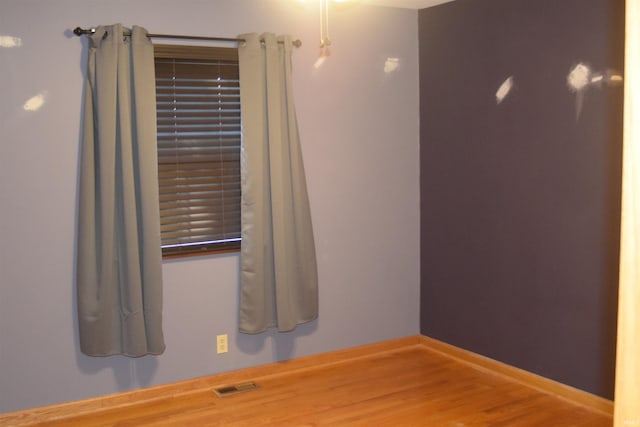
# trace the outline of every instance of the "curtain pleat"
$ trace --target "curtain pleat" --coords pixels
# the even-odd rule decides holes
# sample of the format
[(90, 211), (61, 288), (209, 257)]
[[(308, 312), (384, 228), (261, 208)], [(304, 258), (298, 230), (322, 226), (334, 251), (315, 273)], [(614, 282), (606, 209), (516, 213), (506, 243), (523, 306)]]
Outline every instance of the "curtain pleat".
[(161, 354), (165, 347), (162, 330), (162, 280), (157, 167), (155, 87), (153, 47), (143, 28), (133, 26), (130, 36), (123, 36), (123, 26), (118, 25), (98, 27), (90, 39), (85, 98), (79, 192), (77, 274), (77, 304), (80, 347), (83, 353), (93, 356), (123, 355), (136, 357), (148, 354)]
[(318, 315), (318, 282), (315, 249), (309, 202), (292, 91), (291, 70), (291, 37), (268, 34), (246, 34), (238, 36), (246, 41), (239, 46), (240, 85), (242, 112), (242, 236), (240, 302), (240, 331), (246, 333), (259, 333), (271, 327), (277, 327), (280, 332), (293, 330), (299, 324), (316, 319)]

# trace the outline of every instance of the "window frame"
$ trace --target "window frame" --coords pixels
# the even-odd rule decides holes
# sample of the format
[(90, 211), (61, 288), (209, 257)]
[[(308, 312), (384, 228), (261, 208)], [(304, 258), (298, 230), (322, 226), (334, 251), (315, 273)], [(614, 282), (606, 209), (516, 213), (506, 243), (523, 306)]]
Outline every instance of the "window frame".
[[(154, 66), (156, 59), (196, 60), (206, 60), (221, 61), (238, 63), (238, 55), (237, 48), (164, 44), (154, 44)], [(227, 242), (221, 241), (204, 241), (175, 246), (173, 245), (169, 246), (162, 244), (162, 259), (188, 257), (202, 255), (219, 254), (239, 251), (241, 247), (241, 241), (239, 235), (241, 228), (239, 224), (237, 240)], [(160, 155), (158, 157), (159, 178), (160, 180)], [(237, 219), (239, 223), (241, 212), (237, 210)], [(240, 164), (238, 159), (238, 174), (240, 174)], [(240, 113), (237, 114), (240, 120), (239, 128), (241, 125), (241, 120)], [(238, 157), (240, 154), (240, 147), (238, 144)], [(159, 148), (160, 138), (158, 138), (158, 146)], [(238, 184), (242, 178), (238, 177)], [(161, 225), (163, 219), (161, 212)]]

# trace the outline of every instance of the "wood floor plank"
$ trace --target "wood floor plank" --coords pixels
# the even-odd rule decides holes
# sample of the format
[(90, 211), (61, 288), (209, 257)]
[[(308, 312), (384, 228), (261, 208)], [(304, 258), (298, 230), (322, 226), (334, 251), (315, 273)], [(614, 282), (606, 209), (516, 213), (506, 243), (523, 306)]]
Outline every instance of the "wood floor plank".
[(345, 361), (252, 378), (260, 389), (227, 397), (218, 397), (209, 387), (127, 406), (101, 409), (56, 421), (36, 423), (30, 425), (95, 427), (102, 426), (395, 426), (432, 426), (439, 427), (500, 426), (607, 427), (613, 425), (611, 417), (509, 379), (428, 349), (424, 345), (417, 344)]

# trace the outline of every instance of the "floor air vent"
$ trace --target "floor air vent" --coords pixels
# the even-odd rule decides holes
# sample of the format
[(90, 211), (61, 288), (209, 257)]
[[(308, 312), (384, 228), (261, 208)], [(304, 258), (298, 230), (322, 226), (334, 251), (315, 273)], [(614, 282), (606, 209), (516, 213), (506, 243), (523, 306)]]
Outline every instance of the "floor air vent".
[(260, 388), (253, 382), (248, 382), (244, 383), (227, 386), (216, 388), (212, 391), (220, 397), (225, 397), (237, 394), (255, 390)]

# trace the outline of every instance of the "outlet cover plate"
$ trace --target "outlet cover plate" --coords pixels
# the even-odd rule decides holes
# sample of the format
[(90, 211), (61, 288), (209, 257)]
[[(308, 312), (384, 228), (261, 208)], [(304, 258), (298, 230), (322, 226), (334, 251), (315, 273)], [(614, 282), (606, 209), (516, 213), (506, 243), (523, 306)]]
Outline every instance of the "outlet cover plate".
[(222, 335), (217, 335), (217, 353), (219, 354), (228, 352), (228, 337), (227, 333)]

